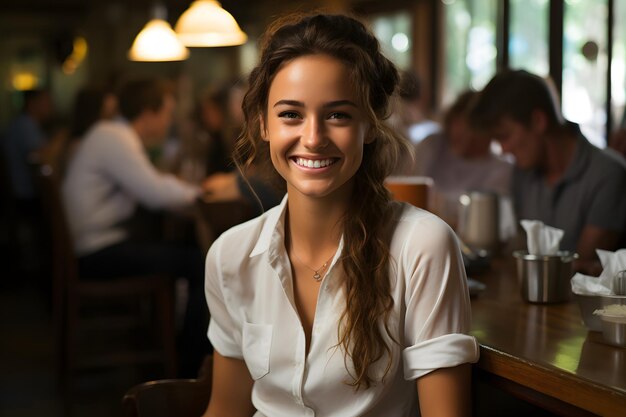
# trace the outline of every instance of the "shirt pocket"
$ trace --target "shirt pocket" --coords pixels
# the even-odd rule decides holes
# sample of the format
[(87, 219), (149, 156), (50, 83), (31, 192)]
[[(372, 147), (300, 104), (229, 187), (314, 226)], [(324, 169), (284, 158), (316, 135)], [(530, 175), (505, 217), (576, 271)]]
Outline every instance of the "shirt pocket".
[(266, 324), (257, 324), (244, 322), (243, 329), (243, 352), (244, 360), (251, 375), (254, 380), (258, 380), (264, 376), (269, 372), (269, 368), (271, 345), (273, 326)]

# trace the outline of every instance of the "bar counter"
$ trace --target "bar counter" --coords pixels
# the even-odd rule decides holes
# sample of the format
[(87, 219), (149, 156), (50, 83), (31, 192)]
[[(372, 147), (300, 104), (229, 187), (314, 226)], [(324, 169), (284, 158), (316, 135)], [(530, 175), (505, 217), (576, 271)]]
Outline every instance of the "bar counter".
[(515, 396), (559, 415), (574, 416), (626, 416), (626, 349), (603, 344), (600, 333), (588, 331), (582, 322), (578, 304), (574, 301), (557, 304), (531, 304), (522, 300), (513, 257), (502, 256), (492, 260), (490, 269), (483, 273), (470, 276), (487, 285), (486, 289), (472, 299), (472, 334), (479, 340), (481, 357), (474, 369), (475, 376), (508, 392)]

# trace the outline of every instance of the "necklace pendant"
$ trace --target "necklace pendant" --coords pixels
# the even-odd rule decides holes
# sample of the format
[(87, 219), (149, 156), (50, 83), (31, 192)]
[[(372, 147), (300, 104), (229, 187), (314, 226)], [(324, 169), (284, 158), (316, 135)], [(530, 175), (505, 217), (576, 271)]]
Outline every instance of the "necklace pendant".
[(313, 276), (314, 279), (319, 282), (320, 280), (321, 282), (322, 277), (319, 273), (319, 272), (316, 271)]

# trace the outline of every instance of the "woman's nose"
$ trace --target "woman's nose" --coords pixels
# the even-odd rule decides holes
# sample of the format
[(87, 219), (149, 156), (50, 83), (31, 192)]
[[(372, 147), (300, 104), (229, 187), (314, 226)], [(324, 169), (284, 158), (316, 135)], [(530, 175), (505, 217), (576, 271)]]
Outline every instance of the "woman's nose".
[(314, 150), (319, 149), (325, 148), (328, 142), (324, 130), (323, 123), (318, 120), (314, 118), (309, 118), (305, 124), (301, 140), (304, 146), (308, 149)]

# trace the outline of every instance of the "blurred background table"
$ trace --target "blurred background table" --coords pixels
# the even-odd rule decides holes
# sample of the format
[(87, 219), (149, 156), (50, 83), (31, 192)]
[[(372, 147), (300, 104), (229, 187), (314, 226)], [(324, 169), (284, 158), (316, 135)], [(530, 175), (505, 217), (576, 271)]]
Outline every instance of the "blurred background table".
[(601, 343), (601, 333), (588, 331), (582, 322), (579, 308), (575, 301), (559, 304), (531, 304), (522, 300), (513, 258), (506, 256), (492, 260), (490, 269), (483, 273), (470, 276), (486, 284), (486, 290), (472, 300), (472, 334), (480, 342), (481, 358), (475, 366), (474, 375), (481, 381), (494, 385), (515, 396), (558, 415), (571, 416), (601, 415), (606, 416), (626, 416), (626, 350)]

